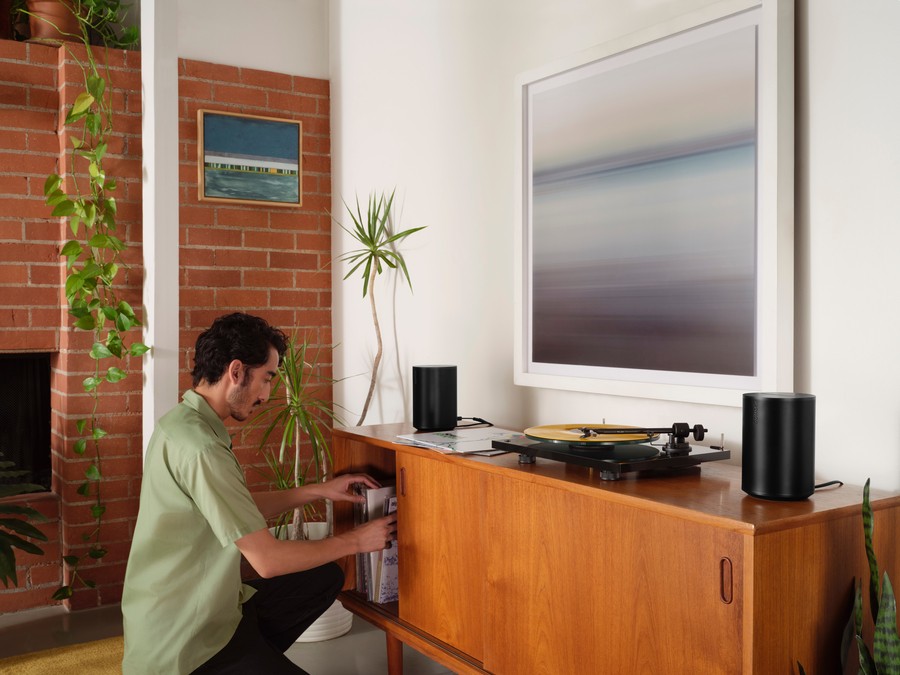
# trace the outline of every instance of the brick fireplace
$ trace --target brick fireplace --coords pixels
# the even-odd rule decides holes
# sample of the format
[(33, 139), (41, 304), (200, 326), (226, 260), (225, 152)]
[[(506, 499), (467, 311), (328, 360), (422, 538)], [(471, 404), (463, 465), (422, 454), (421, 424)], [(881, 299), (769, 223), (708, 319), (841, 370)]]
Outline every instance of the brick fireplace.
[[(192, 61), (179, 61), (180, 253), (180, 389), (190, 387), (190, 350), (199, 332), (220, 314), (240, 310), (258, 313), (286, 331), (306, 334), (315, 345), (332, 345), (330, 268), (331, 242), (330, 107), (328, 81)], [(55, 603), (49, 598), (65, 577), (61, 556), (86, 550), (83, 536), (95, 526), (90, 514), (91, 501), (76, 493), (89, 460), (72, 454), (76, 421), (88, 413), (90, 401), (80, 382), (92, 372), (91, 335), (71, 329), (61, 288), (65, 270), (57, 253), (68, 238), (67, 223), (50, 217), (42, 196), (43, 181), (50, 172), (64, 170), (68, 131), (60, 124), (66, 106), (79, 91), (81, 71), (64, 49), (0, 39), (0, 354), (50, 353), (52, 491), (13, 499), (39, 509), (48, 520), (40, 525), (48, 537), (42, 556), (17, 553), (18, 587), (0, 588), (0, 614)], [(303, 124), (303, 208), (266, 207), (200, 202), (197, 197), (197, 144), (196, 111), (200, 108), (301, 120)], [(68, 606), (74, 610), (119, 602), (138, 503), (143, 443), (142, 433), (140, 360), (132, 360), (126, 380), (107, 387), (98, 411), (109, 435), (104, 441), (101, 488), (106, 509), (101, 539), (109, 554), (83, 572), (98, 585), (93, 589), (78, 587)], [(133, 308), (141, 305), (143, 271), (141, 219), (141, 111), (140, 52), (109, 51), (116, 118), (107, 171), (117, 178), (118, 223), (129, 248), (121, 286)], [(261, 465), (253, 440), (236, 435), (235, 449), (244, 465)], [(252, 485), (264, 481), (252, 467), (246, 473)]]

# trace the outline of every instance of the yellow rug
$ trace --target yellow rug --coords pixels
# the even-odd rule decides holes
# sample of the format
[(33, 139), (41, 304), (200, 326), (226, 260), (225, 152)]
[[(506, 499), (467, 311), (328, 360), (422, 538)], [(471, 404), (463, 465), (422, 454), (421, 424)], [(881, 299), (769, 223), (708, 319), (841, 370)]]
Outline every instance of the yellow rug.
[(0, 660), (0, 675), (121, 675), (121, 664), (123, 656), (123, 638), (120, 636), (107, 639), (41, 651)]

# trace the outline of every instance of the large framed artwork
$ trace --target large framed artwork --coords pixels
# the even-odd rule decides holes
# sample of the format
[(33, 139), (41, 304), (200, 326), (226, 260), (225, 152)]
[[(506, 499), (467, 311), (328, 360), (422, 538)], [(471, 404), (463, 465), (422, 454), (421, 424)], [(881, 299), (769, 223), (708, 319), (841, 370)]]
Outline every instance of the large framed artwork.
[(198, 196), (201, 201), (225, 202), (277, 206), (302, 206), (301, 184), (302, 126), (301, 121), (207, 110), (198, 110)]
[(521, 131), (516, 230), (516, 384), (652, 398), (740, 406), (744, 391), (793, 389), (793, 5), (792, 0), (725, 2), (519, 77), (516, 86)]

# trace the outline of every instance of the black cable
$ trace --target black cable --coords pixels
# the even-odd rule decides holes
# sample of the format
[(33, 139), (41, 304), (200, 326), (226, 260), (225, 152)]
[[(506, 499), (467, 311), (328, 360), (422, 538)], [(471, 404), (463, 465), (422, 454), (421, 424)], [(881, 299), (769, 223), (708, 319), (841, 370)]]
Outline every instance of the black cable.
[(814, 486), (814, 489), (818, 489), (835, 485), (839, 486), (843, 486), (843, 482), (839, 480), (834, 480), (823, 483)]
[(487, 421), (481, 418), (477, 417), (457, 417), (457, 421), (468, 420), (473, 420), (474, 422), (470, 424), (461, 425), (457, 424), (456, 428), (466, 428), (478, 426), (485, 426), (490, 427), (494, 426), (493, 423)]

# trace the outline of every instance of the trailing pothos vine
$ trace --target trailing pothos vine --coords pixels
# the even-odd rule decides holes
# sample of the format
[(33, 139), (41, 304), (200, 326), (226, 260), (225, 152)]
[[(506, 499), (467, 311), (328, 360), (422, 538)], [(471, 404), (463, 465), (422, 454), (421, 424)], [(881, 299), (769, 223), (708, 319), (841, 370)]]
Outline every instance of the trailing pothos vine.
[(141, 357), (149, 348), (130, 333), (141, 325), (130, 304), (120, 297), (115, 282), (124, 265), (121, 256), (127, 245), (117, 231), (116, 180), (108, 175), (104, 166), (112, 124), (108, 68), (99, 68), (90, 42), (91, 16), (79, 15), (86, 58), (78, 59), (68, 44), (62, 43), (84, 73), (84, 91), (78, 94), (67, 113), (65, 125), (71, 128), (70, 167), (65, 182), (60, 174), (50, 174), (44, 185), (45, 202), (53, 207), (52, 216), (67, 218), (72, 238), (64, 244), (60, 253), (66, 260), (65, 292), (74, 328), (94, 334), (90, 354), (93, 361), (93, 372), (83, 380), (83, 387), (92, 399), (90, 415), (75, 422), (79, 435), (73, 446), (74, 454), (91, 459), (77, 493), (92, 500), (91, 513), (95, 523), (91, 531), (83, 535), (83, 541), (89, 545), (87, 553), (80, 555), (66, 555), (63, 559), (70, 572), (69, 584), (61, 586), (52, 597), (58, 600), (70, 598), (77, 582), (93, 589), (95, 583), (82, 575), (81, 566), (85, 561), (102, 559), (107, 553), (100, 536), (105, 506), (102, 499), (101, 441), (107, 435), (98, 418), (100, 391), (105, 385), (119, 382), (126, 377), (125, 365), (128, 357)]

